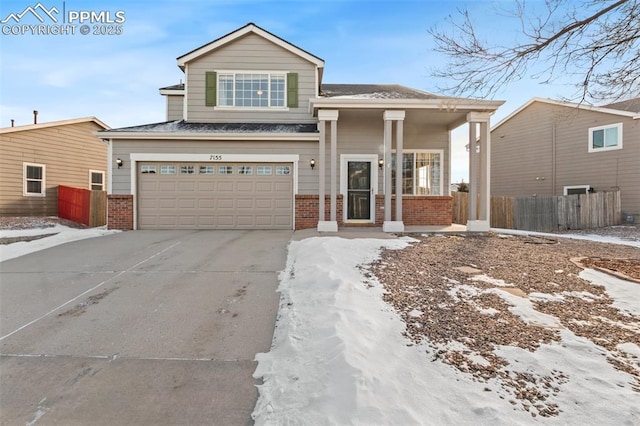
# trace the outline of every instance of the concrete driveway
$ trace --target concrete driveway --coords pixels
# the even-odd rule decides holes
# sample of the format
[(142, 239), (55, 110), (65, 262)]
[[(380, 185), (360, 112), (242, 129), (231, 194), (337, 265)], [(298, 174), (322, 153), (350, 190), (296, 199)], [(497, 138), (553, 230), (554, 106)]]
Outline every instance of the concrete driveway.
[(257, 397), (256, 381), (252, 377), (255, 353), (269, 351), (278, 307), (278, 271), (284, 269), (287, 245), (293, 231), (134, 231), (93, 239), (78, 241), (4, 262), (0, 266), (0, 425), (62, 424), (67, 425), (241, 425), (252, 423), (250, 416)]

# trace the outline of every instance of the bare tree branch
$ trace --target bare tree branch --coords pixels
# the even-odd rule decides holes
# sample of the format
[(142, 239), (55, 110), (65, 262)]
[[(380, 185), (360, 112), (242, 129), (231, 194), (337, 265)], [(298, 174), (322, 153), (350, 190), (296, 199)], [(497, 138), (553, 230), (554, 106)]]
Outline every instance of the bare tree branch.
[(523, 0), (516, 3), (512, 16), (519, 20), (522, 42), (509, 46), (502, 46), (485, 42), (480, 37), (467, 10), (459, 10), (459, 19), (448, 18), (449, 30), (441, 30), (435, 27), (429, 30), (436, 43), (436, 51), (446, 55), (449, 61), (443, 66), (432, 71), (433, 76), (448, 83), (439, 89), (455, 95), (489, 97), (510, 83), (520, 80), (526, 76), (547, 83), (563, 78), (572, 77), (577, 90), (574, 99), (595, 101), (606, 100), (610, 101), (640, 96), (640, 0), (584, 0), (579, 3), (568, 0), (546, 0), (544, 13), (530, 14)]

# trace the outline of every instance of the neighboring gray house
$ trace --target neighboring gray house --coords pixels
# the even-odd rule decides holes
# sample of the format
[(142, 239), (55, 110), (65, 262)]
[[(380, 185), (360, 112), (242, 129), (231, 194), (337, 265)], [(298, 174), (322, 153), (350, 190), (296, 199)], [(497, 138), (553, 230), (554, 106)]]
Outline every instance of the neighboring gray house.
[[(111, 170), (109, 184), (109, 227), (125, 229), (192, 228), (209, 229), (291, 229), (316, 228), (320, 231), (336, 231), (339, 226), (382, 226), (385, 231), (403, 231), (405, 225), (447, 225), (451, 223), (450, 168), (451, 130), (470, 122), (475, 140), (477, 127), (482, 144), (489, 144), (490, 115), (504, 102), (443, 97), (397, 85), (349, 84), (327, 84), (323, 83), (324, 60), (251, 23), (177, 58), (177, 64), (184, 73), (184, 83), (159, 89), (167, 102), (167, 122), (102, 131), (97, 134), (109, 143)], [(471, 229), (488, 230), (488, 203), (480, 201), (480, 220), (470, 223)], [(477, 185), (481, 200), (488, 200), (488, 177)], [(487, 170), (488, 158), (473, 155), (475, 166)], [(396, 156), (402, 160), (401, 178), (396, 180)]]
[(491, 162), (491, 194), (501, 196), (562, 195), (599, 191), (620, 190), (623, 214), (634, 215), (636, 221), (640, 221), (640, 98), (597, 107), (567, 103), (546, 99), (534, 98), (494, 126), (491, 132), (492, 141)]

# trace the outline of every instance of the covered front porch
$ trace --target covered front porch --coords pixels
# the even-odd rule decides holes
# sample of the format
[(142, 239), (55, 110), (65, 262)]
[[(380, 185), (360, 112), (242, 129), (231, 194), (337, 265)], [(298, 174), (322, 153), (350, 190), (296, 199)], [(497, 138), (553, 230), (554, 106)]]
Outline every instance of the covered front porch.
[(296, 197), (296, 229), (310, 227), (315, 220), (317, 232), (338, 232), (338, 228), (355, 227), (381, 227), (385, 233), (402, 233), (415, 226), (451, 226), (451, 199), (449, 191), (451, 158), (451, 131), (465, 124), (469, 125), (469, 145), (477, 149), (469, 149), (470, 189), (470, 200), (480, 199), (478, 203), (470, 203), (468, 231), (489, 231), (490, 216), (490, 116), (502, 102), (444, 98), (418, 92), (425, 96), (419, 99), (371, 98), (355, 95), (323, 97), (312, 100), (311, 105), (318, 120), (319, 139), (317, 159), (312, 159), (318, 171), (318, 196), (301, 195)]

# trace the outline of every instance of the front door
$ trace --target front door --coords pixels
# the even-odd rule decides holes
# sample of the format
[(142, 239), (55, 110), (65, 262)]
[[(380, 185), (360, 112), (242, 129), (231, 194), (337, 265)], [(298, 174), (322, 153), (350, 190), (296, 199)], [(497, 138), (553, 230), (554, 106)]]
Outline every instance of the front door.
[(356, 221), (372, 221), (372, 202), (373, 198), (372, 181), (372, 161), (347, 161), (347, 215), (346, 219)]

